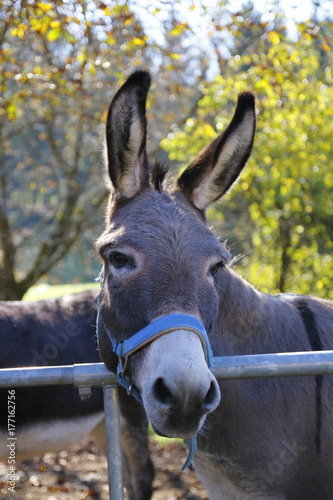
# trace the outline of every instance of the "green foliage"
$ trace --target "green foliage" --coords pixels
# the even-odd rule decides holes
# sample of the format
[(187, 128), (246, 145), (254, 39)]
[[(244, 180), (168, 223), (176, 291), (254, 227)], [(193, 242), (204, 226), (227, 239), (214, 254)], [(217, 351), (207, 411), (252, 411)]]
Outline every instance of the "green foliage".
[(36, 285), (30, 288), (28, 292), (24, 295), (23, 300), (30, 301), (36, 301), (43, 300), (55, 297), (60, 297), (66, 294), (72, 294), (81, 292), (87, 290), (96, 289), (96, 295), (100, 287), (99, 283), (80, 283), (76, 284), (52, 285), (46, 284), (42, 284)]
[[(140, 25), (125, 3), (112, 3), (114, 10), (111, 15), (111, 6), (83, 0), (79, 2), (58, 0), (48, 2), (28, 1), (4, 2), (0, 11), (3, 22), (0, 34), (0, 63), (3, 70), (0, 77), (0, 298), (20, 298), (29, 287), (46, 274), (63, 258), (74, 244), (89, 228), (102, 225), (102, 206), (106, 192), (102, 176), (100, 126), (105, 121), (106, 105), (113, 92), (113, 85), (123, 73), (130, 60), (134, 67), (142, 64), (142, 54), (135, 42), (139, 37), (145, 38)], [(130, 44), (124, 30), (124, 25), (130, 34)]]
[[(253, 157), (237, 187), (222, 208), (218, 205), (210, 208), (208, 214), (219, 232), (242, 252), (251, 244), (252, 256), (245, 256), (239, 266), (244, 275), (265, 291), (292, 290), (332, 297), (332, 183), (332, 26), (328, 23), (306, 23), (299, 26), (299, 39), (293, 43), (287, 37), (280, 11), (267, 23), (249, 2), (240, 12), (231, 11), (233, 2), (222, 0), (211, 6), (199, 1), (191, 4), (188, 9), (206, 22), (207, 37), (202, 23), (196, 31), (190, 25), (190, 15), (184, 17), (184, 3), (179, 1), (144, 7), (134, 0), (102, 2), (95, 0), (3, 0), (0, 4), (0, 277), (0, 299), (20, 298), (28, 288), (39, 280), (81, 281), (97, 275), (92, 243), (102, 227), (102, 209), (106, 192), (101, 172), (102, 157), (100, 153), (107, 106), (119, 84), (136, 68), (148, 67), (156, 77), (149, 100), (150, 148), (160, 161), (167, 155), (159, 146), (161, 139), (174, 168), (187, 165), (193, 156), (227, 126), (238, 92), (249, 88), (256, 91), (258, 98), (258, 130)], [(161, 18), (158, 42), (149, 23)], [(212, 67), (222, 75), (211, 81)]]
[(174, 131), (174, 139), (163, 143), (171, 158), (188, 164), (184, 151), (190, 152), (191, 156), (224, 129), (230, 118), (231, 109), (230, 100), (236, 100), (237, 93), (250, 89), (256, 92), (258, 102), (257, 131), (253, 156), (231, 197), (227, 197), (224, 207), (215, 208), (209, 215), (215, 219), (218, 212), (224, 210), (235, 220), (240, 209), (248, 220), (242, 227), (246, 238), (251, 238), (252, 258), (245, 257), (239, 267), (246, 278), (264, 291), (292, 291), (300, 293), (311, 293), (328, 298), (333, 298), (333, 260), (332, 256), (333, 212), (332, 188), (333, 184), (333, 79), (331, 65), (322, 67), (322, 50), (329, 51), (331, 47), (318, 42), (317, 37), (312, 36), (310, 26), (301, 25), (299, 39), (293, 43), (278, 32), (272, 31), (260, 40), (255, 50), (244, 55), (236, 55), (229, 60), (226, 72), (218, 76), (212, 84), (203, 86), (203, 94), (196, 115), (187, 121), (183, 129)]

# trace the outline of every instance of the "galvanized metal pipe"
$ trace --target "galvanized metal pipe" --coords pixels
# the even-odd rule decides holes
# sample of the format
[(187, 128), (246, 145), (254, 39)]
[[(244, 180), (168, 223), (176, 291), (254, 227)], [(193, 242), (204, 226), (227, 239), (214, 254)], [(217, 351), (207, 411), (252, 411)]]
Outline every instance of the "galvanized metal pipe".
[(117, 377), (107, 369), (103, 363), (87, 363), (80, 364), (57, 366), (34, 367), (16, 368), (0, 369), (0, 387), (20, 387), (29, 386), (52, 385), (68, 385), (72, 384), (77, 387), (80, 386), (90, 386), (117, 385)]
[(267, 378), (274, 377), (297, 376), (305, 376), (321, 374), (333, 374), (333, 350), (328, 351), (319, 351), (267, 354), (232, 356), (222, 356), (213, 358), (212, 371), (217, 379), (239, 379), (258, 378), (263, 377)]
[(122, 452), (120, 426), (118, 388), (107, 384), (103, 389), (104, 398), (105, 426), (106, 430), (107, 446), (108, 471), (109, 489), (109, 500), (124, 500), (122, 470)]
[(73, 384), (73, 365), (65, 365), (67, 366), (43, 367), (15, 368), (3, 369), (0, 370), (0, 387), (20, 387), (29, 386), (52, 385), (64, 385)]
[[(219, 379), (236, 379), (265, 377), (298, 376), (322, 374), (333, 374), (333, 350), (329, 351), (289, 353), (213, 357), (212, 373)], [(90, 386), (117, 385), (117, 377), (107, 369), (103, 363), (89, 363), (83, 364), (48, 367), (16, 368), (0, 369), (0, 387), (14, 387), (48, 385), (63, 385), (74, 384), (74, 386)]]

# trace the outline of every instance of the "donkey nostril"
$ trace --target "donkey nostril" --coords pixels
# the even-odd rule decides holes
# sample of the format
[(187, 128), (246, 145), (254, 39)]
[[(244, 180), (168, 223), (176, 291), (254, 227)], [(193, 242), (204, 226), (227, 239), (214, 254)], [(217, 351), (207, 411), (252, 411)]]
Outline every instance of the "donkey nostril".
[(164, 404), (171, 404), (173, 400), (172, 394), (166, 385), (164, 379), (160, 377), (156, 381), (154, 385), (153, 390), (154, 395), (157, 400)]
[(209, 411), (213, 411), (217, 406), (219, 402), (220, 398), (220, 393), (217, 384), (213, 381), (212, 381), (204, 399), (204, 407)]

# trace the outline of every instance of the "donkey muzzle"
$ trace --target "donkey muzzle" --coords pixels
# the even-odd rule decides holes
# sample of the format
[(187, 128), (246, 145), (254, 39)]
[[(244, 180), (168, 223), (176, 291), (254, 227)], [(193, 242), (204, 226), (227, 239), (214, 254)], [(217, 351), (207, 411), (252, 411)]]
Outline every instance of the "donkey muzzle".
[(202, 425), (207, 414), (215, 410), (220, 401), (220, 392), (217, 382), (210, 369), (212, 354), (207, 335), (201, 322), (192, 316), (179, 314), (175, 314), (161, 318), (155, 322), (161, 325), (167, 325), (171, 318), (173, 324), (164, 328), (161, 334), (154, 336), (144, 354), (143, 366), (135, 369), (135, 383), (139, 389), (144, 406), (150, 421), (157, 433), (169, 437), (189, 438), (198, 432)]

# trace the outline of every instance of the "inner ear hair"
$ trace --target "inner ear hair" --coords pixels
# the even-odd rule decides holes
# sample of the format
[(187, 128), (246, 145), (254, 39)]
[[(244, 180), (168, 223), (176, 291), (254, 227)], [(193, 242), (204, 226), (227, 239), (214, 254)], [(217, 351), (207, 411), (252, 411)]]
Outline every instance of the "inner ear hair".
[(237, 106), (233, 118), (224, 133), (218, 137), (202, 151), (183, 173), (178, 181), (178, 188), (182, 190), (185, 195), (198, 209), (203, 210), (211, 203), (215, 201), (226, 193), (238, 178), (250, 155), (252, 148), (254, 138), (255, 126), (255, 97), (253, 93), (249, 92), (245, 92), (239, 96)]
[(130, 76), (114, 97), (109, 108), (106, 126), (106, 139), (107, 161), (109, 174), (116, 198), (131, 198), (143, 188), (149, 186), (148, 160), (147, 162), (146, 145), (147, 126), (146, 117), (146, 103), (147, 95), (150, 84), (150, 74), (145, 71), (137, 71)]

